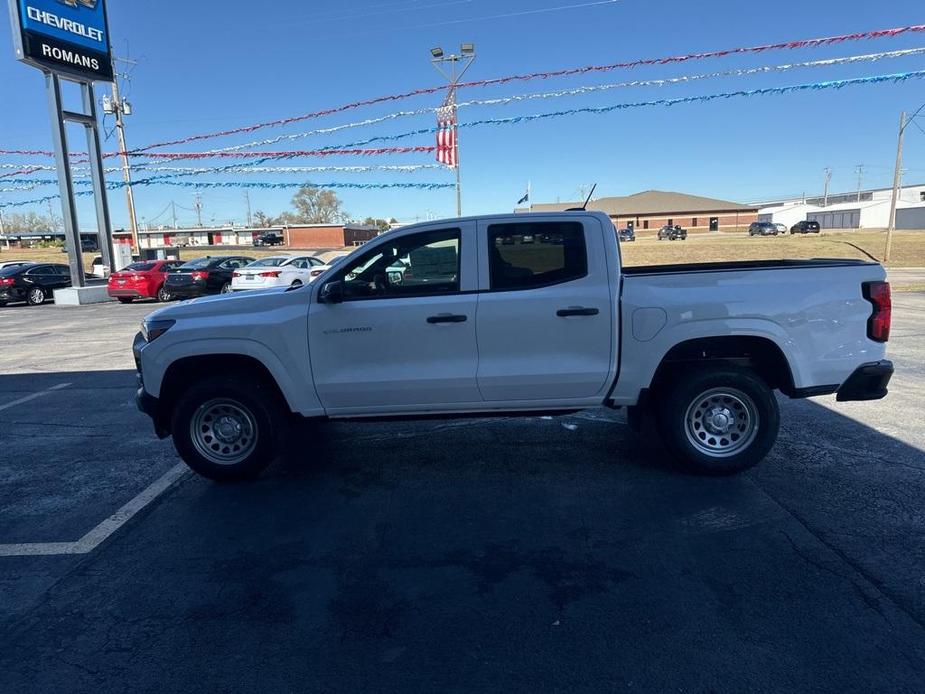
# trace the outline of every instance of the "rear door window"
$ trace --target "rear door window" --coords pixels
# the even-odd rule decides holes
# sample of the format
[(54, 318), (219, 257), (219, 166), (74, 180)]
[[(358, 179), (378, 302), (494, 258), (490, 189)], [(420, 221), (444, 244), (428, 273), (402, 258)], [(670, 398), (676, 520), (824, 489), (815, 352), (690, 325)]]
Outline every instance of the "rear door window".
[(587, 254), (583, 226), (580, 222), (533, 222), (490, 225), (487, 229), (490, 279), (490, 289), (495, 290), (522, 290), (552, 285), (576, 280), (587, 275)]

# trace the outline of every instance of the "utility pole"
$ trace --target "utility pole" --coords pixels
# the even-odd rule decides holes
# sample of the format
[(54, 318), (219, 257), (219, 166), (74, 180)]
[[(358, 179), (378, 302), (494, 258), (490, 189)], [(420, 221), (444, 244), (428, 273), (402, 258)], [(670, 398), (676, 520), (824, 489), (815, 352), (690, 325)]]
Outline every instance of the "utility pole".
[[(111, 100), (104, 95), (103, 102), (103, 112), (114, 114), (123, 176), (132, 242), (135, 248), (140, 248), (134, 198), (131, 179), (130, 164), (126, 145), (124, 115), (131, 115), (132, 110), (130, 104), (120, 96), (118, 80), (120, 76), (113, 65), (114, 78), (112, 84), (112, 95)], [(133, 61), (114, 57), (113, 62), (119, 61), (131, 64), (137, 64)]]
[(246, 225), (249, 229), (252, 225), (252, 220), (251, 205), (249, 195), (249, 191), (245, 190), (244, 194), (246, 206)]
[(202, 209), (201, 194), (197, 191), (195, 194), (195, 202), (194, 206), (197, 214), (197, 222), (199, 228), (203, 227), (202, 220)]
[(858, 164), (856, 167), (857, 177), (858, 175), (857, 192), (857, 202), (861, 202), (861, 192), (864, 169), (864, 164)]
[[(460, 54), (445, 55), (443, 49), (439, 47), (431, 48), (431, 61), (436, 70), (451, 84), (442, 108), (448, 109), (452, 118), (453, 150), (453, 166), (456, 176), (457, 217), (462, 217), (460, 164), (459, 155), (458, 116), (458, 107), (456, 97), (457, 85), (476, 58), (474, 43), (462, 43), (460, 47)], [(450, 63), (451, 68), (448, 73), (442, 66), (443, 63)], [(457, 68), (457, 63), (463, 63), (461, 68)]]
[(10, 250), (10, 245), (9, 240), (5, 233), (4, 227), (3, 214), (3, 209), (4, 208), (0, 207), (0, 236), (4, 237), (4, 242), (5, 250)]
[(54, 214), (51, 200), (47, 200), (47, 205), (49, 217), (49, 224), (52, 226), (51, 231), (57, 231), (57, 223)]
[(904, 131), (909, 121), (906, 120), (906, 113), (903, 111), (900, 118), (900, 124), (896, 157), (892, 195), (884, 256), (884, 263), (888, 262), (890, 258), (892, 242), (892, 235), (895, 228), (897, 206), (901, 184)]
[(823, 207), (827, 207), (828, 203), (828, 196), (829, 184), (832, 177), (832, 172), (831, 168), (827, 167), (824, 169), (825, 175), (824, 196)]

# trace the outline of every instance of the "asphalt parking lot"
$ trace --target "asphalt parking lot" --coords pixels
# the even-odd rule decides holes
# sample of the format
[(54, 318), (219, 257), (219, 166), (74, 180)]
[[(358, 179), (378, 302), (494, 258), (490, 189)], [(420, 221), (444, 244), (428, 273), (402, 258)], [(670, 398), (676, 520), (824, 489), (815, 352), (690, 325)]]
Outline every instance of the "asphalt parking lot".
[(925, 680), (925, 428), (925, 293), (896, 294), (890, 356), (898, 367), (888, 399), (877, 403), (835, 403), (834, 397), (783, 402), (781, 441), (761, 467), (733, 479), (702, 479), (679, 475), (662, 459), (657, 446), (622, 427), (623, 413), (596, 411), (562, 418), (325, 425), (303, 429), (301, 445), (254, 483), (219, 486), (183, 471), (169, 441), (157, 441), (146, 418), (135, 410), (131, 338), (152, 304), (0, 309), (0, 692), (345, 691), (922, 691)]

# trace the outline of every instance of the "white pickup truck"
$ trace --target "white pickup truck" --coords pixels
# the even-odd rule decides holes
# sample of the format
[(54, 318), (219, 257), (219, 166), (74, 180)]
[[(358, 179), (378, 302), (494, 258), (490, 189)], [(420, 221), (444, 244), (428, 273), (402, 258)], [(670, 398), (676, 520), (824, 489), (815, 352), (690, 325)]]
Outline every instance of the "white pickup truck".
[(501, 215), (422, 223), (386, 233), (340, 260), (311, 285), (197, 299), (157, 310), (146, 318), (133, 346), (140, 379), (138, 403), (162, 438), (172, 435), (179, 454), (197, 473), (218, 480), (258, 475), (278, 454), (292, 418), (394, 418), (528, 415), (571, 412), (593, 407), (628, 408), (628, 422), (636, 429), (649, 416), (669, 452), (691, 472), (727, 475), (753, 466), (769, 452), (779, 431), (778, 390), (792, 399), (836, 393), (840, 401), (884, 398), (893, 367), (884, 359), (891, 318), (890, 291), (881, 265), (855, 260), (764, 261), (624, 268), (612, 220), (600, 212), (570, 211), (565, 213)]

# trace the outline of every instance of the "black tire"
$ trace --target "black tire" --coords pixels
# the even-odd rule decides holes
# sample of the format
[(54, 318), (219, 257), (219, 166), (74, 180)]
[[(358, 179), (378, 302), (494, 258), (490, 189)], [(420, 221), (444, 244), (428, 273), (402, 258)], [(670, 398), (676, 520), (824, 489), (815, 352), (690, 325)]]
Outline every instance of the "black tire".
[(4, 301), (0, 301), (0, 308), (6, 307), (8, 302)]
[[(741, 472), (755, 465), (765, 457), (775, 443), (779, 430), (779, 408), (773, 392), (759, 376), (750, 370), (732, 365), (725, 365), (692, 370), (682, 374), (661, 394), (656, 410), (659, 431), (667, 448), (685, 471), (703, 475), (729, 475)], [(717, 418), (707, 422), (707, 415)]]
[[(189, 387), (174, 402), (171, 430), (176, 450), (189, 467), (202, 476), (217, 481), (235, 481), (256, 477), (277, 457), (282, 445), (286, 414), (275, 387), (259, 379), (212, 377)], [(230, 418), (233, 440), (220, 440), (219, 417)], [(198, 422), (202, 429), (195, 438), (193, 432)], [(205, 448), (216, 449), (208, 457), (203, 452)], [(244, 450), (233, 450), (232, 446), (238, 446)], [(211, 436), (213, 423), (215, 436)]]
[(220, 293), (223, 294), (228, 294), (232, 293), (232, 286), (230, 282), (225, 284), (221, 287)]
[(122, 304), (130, 304), (133, 302), (133, 298), (129, 297), (117, 297), (117, 300)]
[(160, 302), (164, 303), (169, 302), (173, 299), (171, 295), (163, 284), (157, 291), (156, 295), (156, 299)]
[(301, 280), (296, 279), (292, 282), (290, 286), (294, 288), (303, 286), (303, 284)]
[(40, 287), (31, 287), (26, 294), (26, 301), (29, 306), (37, 306), (43, 304), (47, 298), (44, 290)]

